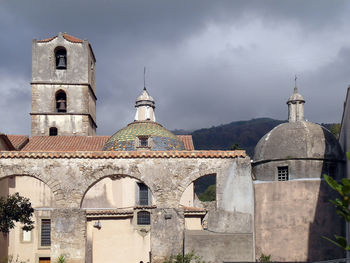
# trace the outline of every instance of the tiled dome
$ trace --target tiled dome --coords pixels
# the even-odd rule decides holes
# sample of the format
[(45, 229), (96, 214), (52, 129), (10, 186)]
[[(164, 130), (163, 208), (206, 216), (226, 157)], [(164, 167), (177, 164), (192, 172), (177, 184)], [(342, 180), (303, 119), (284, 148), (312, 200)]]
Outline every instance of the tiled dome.
[[(151, 121), (134, 121), (124, 128), (120, 130), (110, 137), (104, 146), (103, 150), (108, 151), (131, 151), (141, 149), (145, 149), (158, 151), (171, 150), (185, 150), (183, 142), (178, 139), (175, 135), (166, 129), (161, 125), (155, 122)], [(140, 139), (147, 139), (147, 146), (140, 144)]]

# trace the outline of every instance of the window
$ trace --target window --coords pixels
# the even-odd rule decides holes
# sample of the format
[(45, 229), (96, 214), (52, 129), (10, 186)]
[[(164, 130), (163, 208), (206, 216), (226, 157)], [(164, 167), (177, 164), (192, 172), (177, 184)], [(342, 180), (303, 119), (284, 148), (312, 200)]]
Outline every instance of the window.
[(138, 137), (138, 147), (141, 148), (148, 148), (149, 146), (149, 137), (147, 136), (142, 136)]
[(206, 175), (197, 179), (194, 183), (194, 193), (198, 198), (201, 202), (208, 202), (215, 201), (216, 199), (216, 176), (217, 175), (214, 174), (210, 175)]
[(41, 222), (41, 232), (40, 245), (43, 246), (50, 246), (51, 244), (51, 220), (49, 219), (42, 219)]
[(149, 193), (148, 188), (145, 184), (141, 183), (137, 183), (138, 185), (139, 190), (138, 201), (138, 205), (145, 205), (145, 206), (149, 205), (149, 199), (148, 197)]
[(145, 211), (141, 211), (137, 213), (137, 224), (140, 225), (150, 225), (150, 212)]
[(49, 132), (49, 136), (57, 136), (58, 134), (58, 129), (55, 127), (50, 127)]
[(55, 50), (56, 68), (56, 69), (60, 70), (64, 70), (67, 69), (67, 52), (65, 48), (63, 47), (57, 47)]
[(66, 112), (67, 110), (67, 103), (66, 94), (63, 90), (59, 90), (56, 94), (55, 98), (56, 100), (56, 112)]
[(289, 166), (281, 166), (283, 167), (278, 167), (278, 181), (287, 181), (289, 180), (288, 167)]

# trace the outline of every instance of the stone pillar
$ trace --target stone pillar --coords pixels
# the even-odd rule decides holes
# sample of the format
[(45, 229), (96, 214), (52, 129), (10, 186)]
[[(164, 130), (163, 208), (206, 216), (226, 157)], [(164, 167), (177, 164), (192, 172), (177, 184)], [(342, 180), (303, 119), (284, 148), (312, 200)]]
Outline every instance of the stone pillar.
[(66, 209), (53, 209), (51, 216), (51, 261), (55, 262), (60, 255), (64, 255), (69, 263), (85, 263), (86, 232), (86, 215), (85, 211), (78, 208), (68, 208)]
[(152, 263), (163, 263), (165, 259), (171, 255), (181, 254), (183, 250), (184, 228), (184, 213), (182, 209), (166, 208), (158, 208), (153, 210), (152, 214), (151, 235), (151, 245)]

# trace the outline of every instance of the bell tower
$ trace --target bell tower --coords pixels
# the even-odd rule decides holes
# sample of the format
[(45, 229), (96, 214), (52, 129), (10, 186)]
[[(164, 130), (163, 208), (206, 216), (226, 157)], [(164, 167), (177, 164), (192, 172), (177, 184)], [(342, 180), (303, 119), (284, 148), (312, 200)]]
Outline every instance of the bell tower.
[(31, 132), (32, 136), (51, 136), (60, 135), (87, 136), (96, 134), (96, 98), (95, 66), (96, 60), (91, 46), (87, 40), (82, 40), (64, 33), (59, 33), (57, 36), (41, 40), (34, 39), (32, 43), (32, 82), (31, 80), (32, 91)]

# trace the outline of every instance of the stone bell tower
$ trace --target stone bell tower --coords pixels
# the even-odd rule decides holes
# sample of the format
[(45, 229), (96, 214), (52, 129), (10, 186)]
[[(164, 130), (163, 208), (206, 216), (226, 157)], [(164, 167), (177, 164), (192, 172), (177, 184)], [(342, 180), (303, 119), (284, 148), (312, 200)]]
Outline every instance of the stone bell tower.
[(79, 136), (95, 135), (97, 126), (96, 123), (96, 99), (95, 64), (96, 60), (91, 46), (87, 40), (82, 40), (64, 33), (59, 33), (57, 36), (42, 40), (38, 40), (34, 39), (32, 45), (32, 100), (31, 125), (31, 132), (32, 136), (74, 135)]

